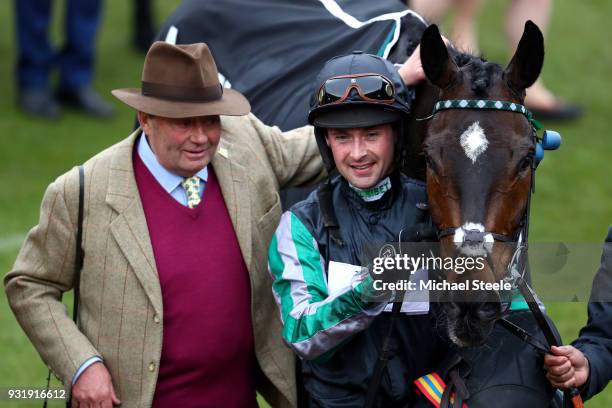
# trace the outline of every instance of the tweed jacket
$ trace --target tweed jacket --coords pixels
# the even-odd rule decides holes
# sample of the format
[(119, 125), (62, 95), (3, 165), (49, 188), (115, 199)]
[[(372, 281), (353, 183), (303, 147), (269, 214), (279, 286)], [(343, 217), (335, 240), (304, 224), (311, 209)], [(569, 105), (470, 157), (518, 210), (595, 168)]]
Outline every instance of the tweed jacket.
[[(85, 163), (84, 264), (82, 271), (80, 292), (79, 327), (74, 324), (60, 301), (61, 292), (71, 290), (74, 281), (75, 245), (78, 205), (78, 172), (75, 168), (60, 177), (48, 187), (43, 199), (39, 223), (29, 232), (12, 270), (6, 276), (4, 281), (9, 302), (20, 324), (45, 362), (68, 389), (78, 367), (92, 356), (99, 355), (110, 372), (116, 392), (124, 407), (149, 407), (153, 399), (162, 347), (163, 313), (162, 295), (147, 225), (133, 171), (132, 154), (139, 129), (126, 139), (98, 154)], [(253, 333), (258, 369), (256, 380), (258, 390), (273, 407), (296, 406), (294, 355), (282, 341), (280, 319), (271, 290), (271, 279), (267, 272), (267, 248), (282, 213), (278, 189), (287, 186), (312, 184), (325, 176), (312, 129), (307, 127), (284, 133), (275, 127), (266, 127), (253, 114), (241, 117), (222, 117), (221, 141), (211, 163), (216, 173), (250, 278)]]

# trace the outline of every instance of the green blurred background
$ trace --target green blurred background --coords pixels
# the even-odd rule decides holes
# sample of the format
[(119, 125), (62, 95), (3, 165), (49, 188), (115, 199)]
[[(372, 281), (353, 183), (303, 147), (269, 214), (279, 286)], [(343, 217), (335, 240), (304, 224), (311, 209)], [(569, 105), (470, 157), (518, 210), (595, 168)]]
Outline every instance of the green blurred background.
[[(547, 36), (545, 65), (543, 73), (545, 84), (561, 96), (585, 107), (585, 116), (572, 124), (544, 123), (547, 127), (561, 132), (564, 144), (559, 151), (547, 154), (538, 171), (537, 192), (534, 198), (530, 239), (534, 241), (556, 241), (601, 243), (612, 220), (612, 175), (607, 162), (612, 156), (612, 149), (608, 132), (612, 117), (612, 99), (609, 75), (612, 64), (611, 24), (612, 2), (605, 0), (557, 1)], [(5, 28), (0, 39), (0, 103), (0, 273), (10, 270), (25, 233), (37, 222), (40, 202), (46, 186), (59, 175), (104, 148), (124, 138), (133, 126), (134, 113), (117, 101), (113, 101), (119, 113), (111, 120), (100, 121), (66, 110), (62, 121), (51, 123), (27, 117), (15, 108), (14, 66), (15, 56), (12, 1), (1, 1), (0, 20)], [(110, 99), (110, 89), (137, 86), (140, 80), (143, 55), (131, 49), (131, 1), (107, 0), (99, 40), (96, 88)], [(46, 369), (9, 310), (4, 291), (0, 289), (0, 390), (17, 387), (44, 387)], [(488, 1), (480, 18), (480, 46), (485, 58), (506, 64), (508, 58), (503, 28), (503, 13), (506, 2)], [(569, 342), (577, 336), (579, 328), (586, 322), (586, 303), (556, 303), (546, 305), (565, 341)], [(154, 1), (157, 23), (161, 22), (178, 4), (178, 0)], [(60, 42), (64, 1), (56, 1), (53, 33), (55, 41)], [(612, 407), (612, 387), (588, 402), (587, 407)], [(40, 406), (40, 402), (12, 404), (0, 396), (0, 407)]]

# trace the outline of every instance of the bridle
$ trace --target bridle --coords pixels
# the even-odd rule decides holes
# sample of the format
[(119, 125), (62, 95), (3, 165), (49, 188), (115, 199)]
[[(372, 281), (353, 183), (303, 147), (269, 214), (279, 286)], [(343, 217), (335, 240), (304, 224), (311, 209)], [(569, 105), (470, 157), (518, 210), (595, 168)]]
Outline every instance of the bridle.
[[(518, 103), (498, 100), (476, 100), (462, 99), (460, 100), (441, 100), (436, 103), (430, 116), (418, 120), (427, 120), (433, 118), (435, 114), (443, 110), (456, 109), (485, 110), (490, 110), (507, 111), (517, 113), (524, 115), (531, 125), (531, 137), (534, 147), (538, 145), (539, 139), (536, 132), (542, 128), (540, 123), (533, 118), (533, 114), (523, 105)], [(484, 237), (490, 235), (495, 241), (506, 242), (527, 242), (527, 238), (529, 223), (531, 195), (535, 190), (535, 171), (537, 164), (533, 159), (531, 166), (531, 177), (529, 194), (526, 209), (520, 221), (519, 226), (513, 234), (502, 234), (492, 231), (469, 230), (465, 230), (465, 242), (484, 242)], [(460, 227), (451, 227), (442, 230), (438, 230), (438, 239), (454, 234)]]
[[(510, 283), (513, 289), (518, 288), (518, 276), (523, 277), (525, 272), (519, 273), (513, 272), (512, 268), (518, 264), (524, 264), (526, 269), (526, 261), (522, 258), (527, 256), (525, 249), (527, 245), (529, 228), (531, 201), (531, 197), (535, 190), (535, 172), (537, 165), (536, 159), (531, 161), (530, 185), (526, 207), (518, 226), (512, 234), (503, 234), (492, 231), (473, 229), (466, 230), (462, 227), (452, 227), (438, 230), (438, 239), (453, 235), (461, 228), (464, 234), (463, 242), (476, 244), (485, 242), (485, 237), (491, 237), (494, 241), (506, 243), (516, 243), (515, 251), (508, 266), (505, 281)], [(530, 122), (530, 137), (535, 148), (540, 141), (536, 132), (541, 129), (542, 125), (534, 119), (533, 115), (524, 105), (514, 102), (495, 100), (476, 100), (462, 99), (460, 100), (441, 100), (436, 103), (430, 116), (421, 120), (432, 119), (436, 113), (444, 110), (455, 109), (488, 110), (506, 111), (521, 114)], [(488, 254), (487, 261), (490, 267), (493, 268), (493, 262)], [(510, 302), (508, 302), (506, 309), (510, 308)]]
[[(525, 274), (528, 268), (527, 255), (531, 201), (532, 195), (535, 191), (535, 172), (538, 162), (535, 158), (531, 164), (530, 188), (528, 194), (526, 208), (517, 229), (512, 235), (501, 234), (491, 231), (469, 230), (465, 231), (464, 242), (482, 243), (486, 235), (490, 235), (496, 241), (518, 243), (507, 269), (508, 269), (507, 279), (512, 283), (512, 287), (519, 289), (547, 342), (547, 346), (543, 344), (528, 332), (505, 318), (498, 320), (499, 324), (510, 332), (542, 353), (547, 353), (551, 346), (559, 346), (560, 344), (553, 331), (551, 325), (540, 308), (536, 294), (525, 279)], [(418, 120), (429, 120), (438, 112), (450, 109), (490, 110), (507, 111), (524, 115), (531, 125), (531, 138), (535, 148), (543, 141), (536, 133), (543, 127), (540, 123), (534, 119), (533, 115), (524, 105), (508, 101), (492, 100), (474, 100), (463, 99), (459, 100), (441, 100), (436, 103), (430, 116)], [(579, 390), (575, 387), (571, 387), (568, 392), (570, 398), (575, 408), (584, 407)], [(461, 227), (452, 227), (438, 231), (438, 239), (454, 234)]]

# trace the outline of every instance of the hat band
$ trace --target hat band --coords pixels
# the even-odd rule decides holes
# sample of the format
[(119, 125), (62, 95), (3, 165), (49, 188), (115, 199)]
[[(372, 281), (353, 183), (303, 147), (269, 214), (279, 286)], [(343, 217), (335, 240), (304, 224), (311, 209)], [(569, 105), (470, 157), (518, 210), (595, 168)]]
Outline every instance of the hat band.
[(223, 92), (221, 84), (201, 88), (176, 86), (142, 81), (142, 87), (141, 91), (142, 95), (152, 97), (177, 101), (192, 102), (209, 102), (221, 99)]

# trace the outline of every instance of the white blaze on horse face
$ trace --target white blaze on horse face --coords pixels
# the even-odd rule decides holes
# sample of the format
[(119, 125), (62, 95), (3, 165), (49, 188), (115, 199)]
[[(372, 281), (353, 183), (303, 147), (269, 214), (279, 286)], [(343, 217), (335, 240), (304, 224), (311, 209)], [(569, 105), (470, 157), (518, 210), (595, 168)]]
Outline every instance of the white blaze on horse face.
[(483, 130), (480, 126), (478, 120), (466, 129), (460, 137), (460, 143), (467, 157), (474, 163), (480, 155), (486, 151), (489, 143)]

